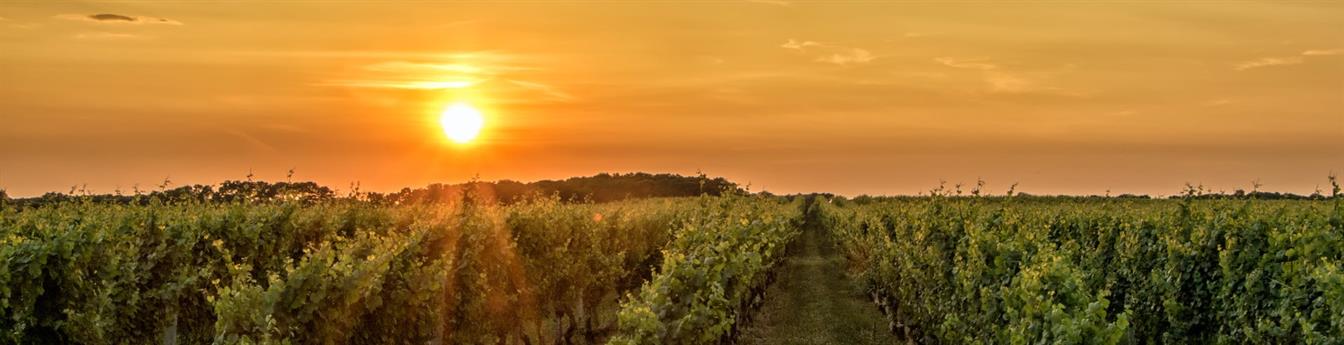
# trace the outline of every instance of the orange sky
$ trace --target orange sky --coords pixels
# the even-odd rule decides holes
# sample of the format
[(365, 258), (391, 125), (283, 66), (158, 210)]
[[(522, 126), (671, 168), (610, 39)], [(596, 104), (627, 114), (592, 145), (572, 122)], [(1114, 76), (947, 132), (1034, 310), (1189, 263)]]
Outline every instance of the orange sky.
[[(150, 188), (168, 177), (177, 185), (243, 178), (250, 170), (263, 179), (281, 179), (291, 167), (299, 178), (346, 189), (353, 180), (376, 192), (472, 178), (533, 180), (608, 172), (706, 172), (775, 192), (917, 193), (947, 182), (986, 180), (997, 194), (1014, 182), (1029, 193), (1177, 193), (1188, 182), (1229, 190), (1260, 180), (1266, 190), (1310, 193), (1344, 168), (1344, 9), (1339, 3), (1201, 2), (1070, 2), (752, 1), (271, 1), (234, 0), (204, 4), (187, 1), (8, 1), (0, 6), (0, 188), (22, 197), (84, 184), (96, 192)], [(468, 102), (486, 113), (485, 130), (472, 144), (446, 142), (434, 116), (452, 102)]]

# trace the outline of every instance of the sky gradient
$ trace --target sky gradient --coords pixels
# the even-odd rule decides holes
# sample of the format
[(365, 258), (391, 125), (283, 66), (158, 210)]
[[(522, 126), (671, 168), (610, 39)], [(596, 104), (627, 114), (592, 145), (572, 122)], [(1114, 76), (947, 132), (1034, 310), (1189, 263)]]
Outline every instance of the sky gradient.
[[(1344, 4), (1327, 2), (1177, 1), (1030, 2), (818, 1), (271, 1), (237, 0), (205, 4), (186, 1), (8, 1), (0, 6), (0, 188), (21, 197), (83, 185), (99, 193), (153, 188), (167, 178), (177, 185), (246, 178), (282, 179), (291, 167), (296, 177), (344, 189), (357, 180), (364, 190), (384, 191), (473, 178), (531, 180), (614, 172), (703, 172), (778, 193), (914, 194), (948, 183), (985, 181), (995, 194), (1018, 182), (1018, 190), (1036, 194), (1179, 193), (1186, 182), (1229, 191), (1259, 180), (1265, 190), (1305, 193), (1328, 188), (1326, 175), (1344, 172)], [(435, 119), (440, 109), (461, 101), (485, 112), (485, 129), (475, 141), (463, 146), (446, 141)]]

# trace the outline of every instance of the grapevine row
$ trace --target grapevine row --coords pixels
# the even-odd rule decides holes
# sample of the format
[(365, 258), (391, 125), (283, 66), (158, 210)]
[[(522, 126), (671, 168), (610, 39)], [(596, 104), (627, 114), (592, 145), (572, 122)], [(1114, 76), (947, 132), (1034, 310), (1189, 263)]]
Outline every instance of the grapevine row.
[(622, 304), (619, 315), (621, 331), (608, 344), (711, 344), (731, 341), (752, 310), (761, 303), (766, 285), (770, 282), (772, 269), (782, 261), (785, 247), (800, 234), (802, 197), (788, 203), (766, 198), (729, 197), (702, 200), (711, 204), (701, 209), (706, 212), (689, 219), (664, 251), (664, 259), (658, 273)]
[(0, 208), (0, 344), (61, 343), (84, 344), (161, 343), (416, 343), (596, 343), (614, 333), (621, 295), (642, 285), (662, 259), (661, 249), (687, 224), (704, 224), (698, 199), (655, 199), (604, 204), (566, 204), (550, 198), (503, 207), (464, 195), (460, 204), (385, 206), (348, 200), (316, 203), (147, 203), (111, 204), (76, 201), (28, 209)]
[(821, 218), (878, 304), (891, 319), (893, 331), (921, 343), (1010, 344), (1062, 343), (1075, 344), (1175, 344), (1198, 343), (1259, 344), (1339, 344), (1344, 340), (1344, 208), (1337, 187), (1332, 201), (1204, 200), (1193, 195), (1182, 200), (1059, 199), (1007, 197), (961, 197), (895, 198), (859, 204), (842, 200), (821, 204)]

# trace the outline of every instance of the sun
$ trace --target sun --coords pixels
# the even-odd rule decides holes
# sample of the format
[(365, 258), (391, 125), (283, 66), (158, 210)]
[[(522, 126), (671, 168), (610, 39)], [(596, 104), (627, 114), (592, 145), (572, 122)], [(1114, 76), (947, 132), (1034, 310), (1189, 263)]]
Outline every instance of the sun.
[(440, 115), (439, 121), (443, 131), (447, 138), (457, 143), (463, 144), (471, 141), (478, 136), (484, 124), (484, 118), (480, 111), (468, 104), (464, 103), (455, 103), (444, 109)]

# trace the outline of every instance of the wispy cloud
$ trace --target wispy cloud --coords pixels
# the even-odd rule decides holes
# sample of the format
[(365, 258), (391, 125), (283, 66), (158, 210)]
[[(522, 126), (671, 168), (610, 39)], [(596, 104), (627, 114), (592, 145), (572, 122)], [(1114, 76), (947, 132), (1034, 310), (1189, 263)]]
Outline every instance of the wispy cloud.
[(1220, 99), (1216, 99), (1210, 100), (1200, 104), (1206, 107), (1218, 107), (1228, 105), (1233, 103), (1233, 100), (1225, 98)]
[(83, 40), (143, 40), (151, 38), (148, 36), (134, 34), (107, 32), (87, 32), (85, 33), (80, 33), (73, 36), (73, 38)]
[(22, 29), (24, 30), (31, 29), (41, 26), (36, 23), (21, 23), (10, 18), (6, 17), (0, 17), (0, 23), (4, 23), (7, 27), (17, 29)]
[(466, 63), (438, 63), (403, 61), (387, 61), (365, 66), (364, 70), (379, 72), (404, 73), (411, 73), (420, 74), (440, 72), (471, 74), (497, 74), (503, 72), (526, 71), (534, 71), (539, 69), (530, 67), (500, 64), (487, 64), (477, 65)]
[(813, 41), (801, 41), (793, 39), (789, 39), (789, 40), (780, 46), (781, 47), (786, 49), (799, 50), (803, 50), (809, 47), (820, 46), (821, 44), (817, 42)]
[(700, 62), (712, 65), (719, 65), (723, 64), (727, 61), (723, 58), (715, 56), (700, 56), (695, 59)]
[(94, 14), (87, 17), (94, 20), (103, 21), (119, 21), (134, 22), (139, 20), (133, 17), (123, 15), (111, 14)]
[(1301, 55), (1308, 56), (1327, 56), (1344, 55), (1344, 48), (1337, 48), (1333, 49), (1308, 50), (1301, 53)]
[(222, 129), (221, 132), (236, 137), (259, 151), (270, 152), (277, 152), (278, 149), (262, 140), (250, 134), (239, 130), (229, 129)]
[(1296, 56), (1270, 57), (1266, 57), (1253, 60), (1243, 61), (1233, 65), (1233, 70), (1242, 71), (1259, 68), (1278, 66), (1283, 66), (1303, 64), (1307, 62), (1309, 58), (1344, 55), (1344, 48), (1333, 48), (1329, 49), (1312, 49), (1303, 51)]
[[(343, 78), (322, 81), (311, 85), (353, 88), (376, 89), (425, 90), (473, 89), (488, 90), (488, 94), (515, 100), (524, 99), (528, 102), (539, 101), (575, 101), (576, 97), (552, 85), (517, 77), (517, 75), (542, 70), (534, 67), (507, 62), (505, 57), (493, 55), (489, 58), (468, 54), (444, 54), (453, 58), (438, 60), (389, 60), (365, 65)], [(357, 56), (404, 56), (394, 53), (353, 53)], [(325, 57), (329, 54), (316, 53), (311, 55)]]
[(761, 4), (773, 5), (777, 6), (788, 7), (792, 5), (791, 1), (779, 0), (744, 0), (745, 2)]
[(940, 57), (932, 60), (947, 67), (966, 70), (979, 71), (980, 79), (984, 83), (987, 92), (1007, 94), (1024, 94), (1031, 93), (1075, 97), (1087, 96), (1084, 94), (1048, 85), (1046, 81), (1049, 75), (1073, 70), (1074, 65), (1067, 65), (1054, 72), (1038, 72), (1034, 74), (1010, 70), (994, 62), (989, 58), (968, 58)]
[(364, 67), (365, 70), (381, 72), (389, 72), (400, 73), (404, 72), (415, 73), (438, 72), (473, 73), (481, 73), (482, 69), (473, 65), (456, 63), (424, 63), (401, 61), (388, 61), (369, 65)]
[(947, 57), (943, 57), (939, 58), (935, 58), (934, 61), (949, 67), (965, 69), (986, 70), (993, 70), (998, 69), (999, 66), (990, 62), (988, 58), (980, 58), (966, 59)]
[(1304, 59), (1301, 57), (1267, 57), (1254, 60), (1240, 62), (1234, 65), (1234, 69), (1238, 71), (1242, 71), (1259, 68), (1278, 66), (1294, 65), (1303, 63)]
[(98, 14), (61, 14), (54, 17), (58, 19), (106, 24), (151, 24), (174, 25), (182, 25), (182, 22), (170, 19), (155, 17), (127, 15), (104, 13)]
[(446, 80), (331, 80), (315, 83), (314, 86), (332, 86), (362, 88), (377, 88), (400, 89), (425, 90), (459, 89), (473, 86), (483, 81), (476, 79), (448, 79)]
[(816, 62), (840, 65), (846, 65), (867, 63), (874, 60), (878, 57), (866, 49), (846, 47), (835, 45), (823, 44), (815, 41), (791, 39), (780, 45), (781, 48), (797, 51), (801, 54), (813, 56)]
[(473, 64), (486, 64), (494, 66), (505, 65), (515, 65), (525, 58), (520, 56), (493, 51), (467, 51), (449, 52), (427, 51), (398, 51), (376, 50), (241, 50), (222, 52), (226, 54), (253, 57), (293, 58), (348, 59), (380, 59), (392, 62), (427, 61), (411, 63), (442, 64), (460, 62), (469, 62)]
[(839, 52), (817, 58), (817, 60), (815, 61), (840, 65), (844, 65), (866, 63), (873, 61), (877, 57), (870, 52), (864, 49), (855, 48), (851, 48), (846, 52)]
[[(489, 59), (478, 59), (473, 56), (461, 55), (447, 62), (432, 61), (426, 62), (418, 61), (392, 60), (375, 63), (363, 66), (362, 70), (367, 71), (366, 75), (358, 78), (330, 80), (316, 84), (322, 86), (337, 86), (363, 88), (385, 88), (430, 90), (467, 88), (498, 77), (502, 74), (525, 70), (536, 70), (531, 68), (494, 62)], [(467, 63), (472, 61), (477, 63)]]
[(1042, 89), (1037, 84), (1037, 82), (1018, 75), (995, 71), (996, 72), (987, 72), (984, 78), (985, 82), (989, 85), (991, 92), (1012, 93), (1021, 93), (1035, 91)]
[(0, 23), (4, 23), (7, 27), (15, 29), (20, 29), (24, 30), (36, 28), (40, 26), (40, 24), (34, 23), (21, 23), (6, 17), (0, 17)]
[(539, 91), (546, 95), (551, 97), (556, 100), (565, 101), (572, 101), (577, 99), (572, 95), (562, 91), (557, 88), (550, 85), (536, 82), (510, 79), (507, 82), (525, 89)]

